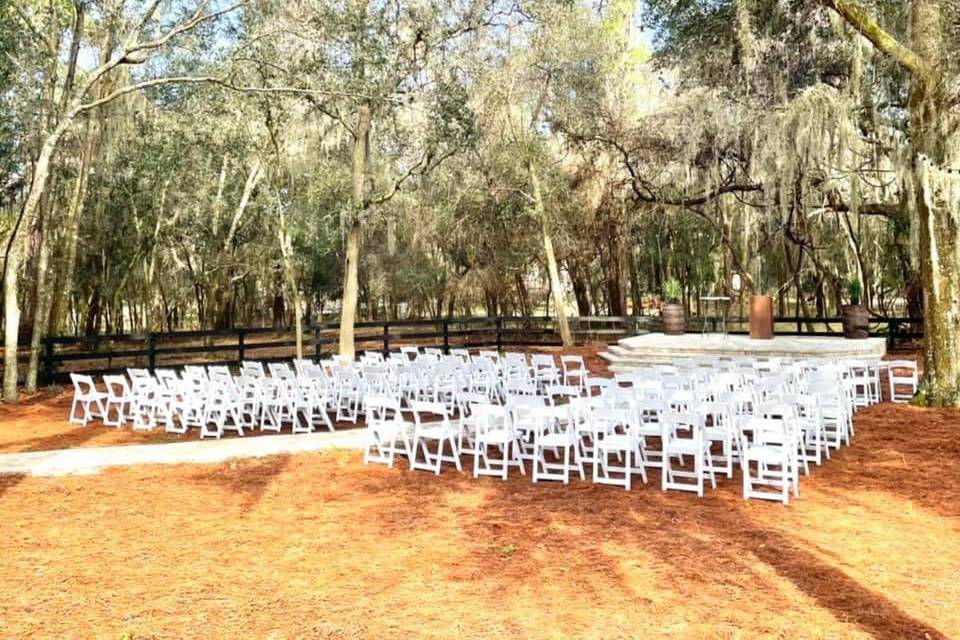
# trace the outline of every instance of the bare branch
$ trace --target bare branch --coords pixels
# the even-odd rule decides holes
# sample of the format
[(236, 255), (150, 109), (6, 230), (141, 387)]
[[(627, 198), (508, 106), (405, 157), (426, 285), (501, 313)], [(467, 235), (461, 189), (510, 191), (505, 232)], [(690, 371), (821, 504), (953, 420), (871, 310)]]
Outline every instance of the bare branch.
[(76, 106), (71, 113), (71, 117), (96, 108), (112, 101), (124, 95), (148, 88), (168, 84), (194, 84), (205, 83), (220, 86), (235, 91), (249, 93), (285, 94), (304, 95), (322, 95), (357, 98), (367, 98), (362, 94), (344, 92), (303, 89), (295, 87), (260, 87), (235, 85), (224, 79), (211, 76), (175, 76), (151, 79), (122, 87), (96, 100)]
[(394, 181), (394, 183), (388, 191), (377, 197), (366, 200), (363, 204), (364, 209), (374, 205), (382, 204), (395, 196), (402, 186), (407, 180), (415, 175), (423, 175), (430, 172), (437, 167), (444, 161), (455, 154), (457, 150), (451, 149), (440, 156), (434, 161), (429, 161), (429, 153), (425, 155)]

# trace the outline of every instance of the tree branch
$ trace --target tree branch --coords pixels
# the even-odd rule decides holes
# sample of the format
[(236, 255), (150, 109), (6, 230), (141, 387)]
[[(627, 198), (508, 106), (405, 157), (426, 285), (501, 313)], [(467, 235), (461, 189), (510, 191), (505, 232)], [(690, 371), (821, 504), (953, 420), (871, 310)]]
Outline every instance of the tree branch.
[(650, 203), (687, 207), (701, 205), (721, 195), (728, 193), (734, 193), (755, 192), (763, 190), (763, 185), (754, 183), (743, 184), (737, 183), (730, 183), (716, 188), (693, 197), (666, 198), (653, 195), (649, 196), (645, 195), (636, 198), (637, 200)]
[(207, 83), (223, 87), (234, 91), (248, 93), (289, 94), (302, 95), (325, 95), (342, 97), (361, 98), (367, 97), (361, 94), (333, 91), (313, 90), (294, 87), (259, 87), (235, 85), (224, 79), (211, 76), (174, 76), (151, 79), (122, 87), (96, 100), (76, 106), (72, 111), (72, 117), (106, 104), (121, 96), (144, 89), (165, 84), (190, 84)]
[(892, 58), (912, 74), (916, 75), (926, 80), (933, 76), (933, 69), (929, 63), (909, 48), (901, 43), (869, 16), (866, 10), (856, 2), (849, 0), (820, 0), (821, 4), (835, 11), (852, 27), (871, 42), (877, 50)]

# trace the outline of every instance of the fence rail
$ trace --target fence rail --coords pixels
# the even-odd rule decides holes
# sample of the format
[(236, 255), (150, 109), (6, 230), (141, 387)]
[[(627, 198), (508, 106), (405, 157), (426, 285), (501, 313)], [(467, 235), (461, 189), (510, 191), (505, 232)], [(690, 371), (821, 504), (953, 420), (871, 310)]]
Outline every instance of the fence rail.
[[(158, 333), (131, 333), (118, 335), (49, 337), (44, 340), (40, 373), (41, 383), (48, 384), (65, 380), (71, 372), (99, 374), (135, 367), (155, 368), (193, 364), (236, 364), (245, 359), (269, 360), (287, 360), (295, 355), (296, 342), (293, 328), (238, 328), (226, 330), (194, 330)], [(376, 350), (386, 352), (404, 345), (433, 346), (441, 349), (490, 347), (499, 349), (526, 346), (556, 346), (560, 344), (553, 317), (481, 317), (362, 322), (355, 325), (355, 346), (357, 351)], [(571, 329), (577, 342), (607, 342), (660, 329), (659, 318), (654, 316), (572, 317)], [(775, 319), (776, 333), (783, 335), (842, 336), (842, 318), (816, 318), (779, 317)], [(320, 359), (337, 352), (338, 326), (334, 321), (303, 326), (304, 357)], [(904, 341), (923, 338), (917, 329), (923, 321), (913, 318), (878, 318), (871, 318), (871, 335), (886, 337), (891, 348)], [(709, 330), (717, 330), (720, 324), (719, 319), (688, 317), (688, 332), (699, 332), (707, 322)], [(746, 333), (748, 325), (745, 318), (729, 318), (726, 325), (730, 333)]]

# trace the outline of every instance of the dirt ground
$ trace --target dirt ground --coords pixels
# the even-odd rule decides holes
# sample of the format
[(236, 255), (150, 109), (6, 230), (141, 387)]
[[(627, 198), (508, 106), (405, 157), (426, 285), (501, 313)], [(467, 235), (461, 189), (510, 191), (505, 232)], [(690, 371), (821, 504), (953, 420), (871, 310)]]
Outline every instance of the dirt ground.
[[(0, 638), (645, 638), (950, 638), (960, 633), (960, 413), (885, 404), (858, 413), (854, 443), (801, 481), (801, 497), (789, 506), (743, 500), (737, 476), (699, 500), (694, 494), (660, 493), (657, 473), (630, 492), (579, 481), (570, 485), (538, 484), (515, 474), (507, 482), (444, 469), (442, 475), (363, 465), (359, 452), (329, 452), (237, 461), (216, 465), (146, 466), (109, 470), (96, 476), (52, 478), (0, 477)], [(21, 407), (23, 425), (43, 426), (45, 401)]]
[(670, 637), (955, 638), (960, 625), (960, 455), (957, 414), (883, 404), (858, 416), (856, 442), (803, 481), (801, 498), (789, 506), (743, 501), (736, 478), (703, 497), (658, 491), (656, 479), (629, 492), (578, 481), (569, 486), (534, 484), (524, 477), (476, 480), (447, 468), (441, 475), (362, 465), (359, 453), (339, 452), (239, 461), (219, 465), (149, 466), (110, 470), (92, 477), (0, 478), (0, 537), (4, 542), (0, 579), (0, 637), (9, 638), (386, 638), (587, 638)]

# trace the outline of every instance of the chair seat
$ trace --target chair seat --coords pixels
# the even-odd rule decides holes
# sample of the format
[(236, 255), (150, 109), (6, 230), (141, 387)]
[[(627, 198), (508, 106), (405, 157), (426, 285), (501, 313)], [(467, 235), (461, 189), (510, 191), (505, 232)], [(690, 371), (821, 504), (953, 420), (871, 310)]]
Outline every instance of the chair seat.
[(628, 451), (633, 449), (635, 445), (635, 441), (628, 435), (624, 434), (612, 434), (606, 436), (596, 444), (596, 448), (606, 450)]
[(719, 427), (705, 427), (703, 431), (705, 437), (710, 440), (723, 440), (732, 436), (729, 430)]
[(747, 451), (745, 456), (747, 460), (756, 462), (775, 463), (782, 463), (786, 456), (785, 450), (779, 447), (759, 445), (751, 445)]
[(664, 452), (693, 455), (699, 453), (702, 449), (702, 445), (692, 440), (674, 440), (664, 445)]
[(572, 445), (573, 441), (570, 436), (564, 433), (550, 433), (540, 436), (538, 441), (542, 446), (549, 447), (562, 447)]
[(437, 440), (447, 438), (452, 436), (454, 432), (450, 425), (444, 424), (439, 424), (435, 426), (426, 425), (421, 427), (416, 433), (417, 437)]
[(513, 435), (505, 429), (494, 429), (478, 435), (477, 438), (478, 444), (506, 444), (514, 440)]
[(408, 432), (406, 431), (414, 425), (409, 422), (382, 422), (384, 423), (373, 424), (369, 425), (369, 429), (373, 430), (382, 435), (395, 435)]

